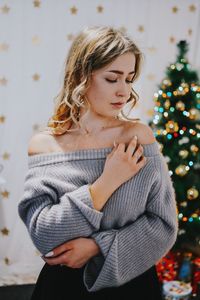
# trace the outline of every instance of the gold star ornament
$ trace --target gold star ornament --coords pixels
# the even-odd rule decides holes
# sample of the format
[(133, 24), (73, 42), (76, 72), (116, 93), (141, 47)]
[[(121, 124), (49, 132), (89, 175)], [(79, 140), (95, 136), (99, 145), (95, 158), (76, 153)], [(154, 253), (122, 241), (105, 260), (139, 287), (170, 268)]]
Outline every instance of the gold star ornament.
[(0, 52), (4, 52), (3, 51), (5, 52), (8, 51), (9, 47), (9, 45), (5, 43), (1, 43), (3, 44), (0, 44)]
[(1, 77), (3, 78), (0, 78), (0, 86), (6, 86), (8, 81), (5, 77)]
[(32, 76), (32, 77), (34, 81), (39, 81), (40, 77), (40, 75), (36, 73)]
[(32, 38), (32, 42), (35, 46), (36, 45), (40, 44), (41, 41), (39, 37), (37, 36), (33, 36)]
[(97, 5), (97, 11), (98, 13), (102, 13), (104, 9), (103, 6), (99, 5), (98, 7)]
[(173, 8), (172, 6), (172, 11), (173, 13), (177, 13), (178, 11), (178, 9), (175, 5)]
[(71, 7), (70, 10), (71, 14), (76, 15), (78, 10), (75, 6)]
[(1, 7), (1, 11), (2, 13), (7, 14), (9, 12), (10, 8), (6, 5), (2, 6), (4, 7)]
[(38, 7), (36, 8), (40, 7), (41, 3), (41, 1), (39, 0), (35, 0), (33, 1), (34, 7)]
[(5, 122), (5, 116), (1, 115), (0, 116), (0, 124)]
[(189, 11), (191, 12), (195, 12), (196, 10), (196, 6), (192, 4), (192, 5), (189, 6)]
[(4, 198), (8, 198), (9, 196), (9, 192), (6, 190), (1, 192), (1, 196)]
[(175, 41), (175, 39), (172, 35), (169, 39), (170, 43), (174, 43)]
[(149, 47), (148, 50), (150, 53), (155, 53), (156, 52), (156, 48), (152, 46), (153, 47)]
[(68, 34), (67, 37), (68, 40), (71, 41), (74, 39), (74, 35), (72, 34)]
[(10, 264), (10, 261), (8, 257), (5, 257), (4, 260), (5, 264), (8, 265)]
[(3, 159), (4, 160), (8, 160), (10, 158), (10, 154), (6, 152), (2, 155)]
[(127, 33), (127, 28), (123, 26), (122, 26), (118, 29), (123, 33)]
[(140, 32), (144, 32), (144, 28), (141, 24), (139, 27), (138, 25), (138, 31)]
[(151, 73), (147, 75), (148, 80), (152, 80), (151, 81), (155, 79), (155, 75), (152, 73)]
[(9, 234), (9, 231), (5, 226), (2, 230), (1, 228), (1, 233), (6, 236), (10, 235)]
[(192, 34), (192, 29), (188, 29), (188, 35), (191, 36)]

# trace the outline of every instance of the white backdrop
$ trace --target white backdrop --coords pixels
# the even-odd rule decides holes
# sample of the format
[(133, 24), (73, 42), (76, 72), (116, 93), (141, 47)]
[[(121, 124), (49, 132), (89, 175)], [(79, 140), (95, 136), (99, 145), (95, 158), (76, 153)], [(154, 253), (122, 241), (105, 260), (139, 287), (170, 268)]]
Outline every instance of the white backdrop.
[(43, 262), (32, 243), (25, 228), (17, 213), (17, 206), (23, 192), (23, 185), (27, 167), (27, 144), (32, 134), (42, 125), (46, 123), (53, 110), (53, 98), (59, 90), (62, 80), (64, 60), (74, 35), (86, 26), (97, 25), (109, 25), (125, 30), (135, 41), (144, 53), (146, 58), (142, 74), (134, 87), (140, 96), (139, 104), (133, 115), (139, 117), (145, 123), (151, 118), (153, 109), (153, 95), (164, 76), (165, 69), (170, 63), (175, 61), (177, 50), (176, 44), (182, 39), (186, 39), (189, 43), (190, 47), (188, 58), (193, 67), (200, 72), (200, 2), (196, 0), (107, 0), (44, 0), (15, 0), (0, 0), (0, 164), (3, 168), (0, 175), (5, 180), (4, 184), (0, 179), (0, 285), (27, 282), (34, 282), (42, 266)]

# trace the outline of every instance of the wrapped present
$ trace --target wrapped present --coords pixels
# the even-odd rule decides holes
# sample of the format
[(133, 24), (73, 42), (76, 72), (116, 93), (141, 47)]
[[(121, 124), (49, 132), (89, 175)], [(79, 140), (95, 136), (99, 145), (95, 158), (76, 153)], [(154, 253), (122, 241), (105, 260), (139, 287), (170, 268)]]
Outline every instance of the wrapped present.
[(186, 283), (181, 281), (168, 281), (163, 284), (163, 293), (167, 300), (177, 300), (179, 299), (184, 300), (190, 299), (190, 298), (192, 291), (192, 287), (190, 283)]

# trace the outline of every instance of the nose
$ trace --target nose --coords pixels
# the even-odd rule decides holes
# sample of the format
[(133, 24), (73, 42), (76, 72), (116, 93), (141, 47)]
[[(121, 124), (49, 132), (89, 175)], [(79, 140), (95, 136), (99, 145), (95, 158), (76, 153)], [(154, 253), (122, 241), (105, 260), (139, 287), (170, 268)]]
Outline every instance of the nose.
[(122, 98), (122, 97), (126, 100), (129, 98), (130, 94), (130, 88), (131, 87), (127, 86), (127, 83), (122, 83), (124, 82), (120, 83), (119, 84), (117, 87), (116, 94), (117, 96)]

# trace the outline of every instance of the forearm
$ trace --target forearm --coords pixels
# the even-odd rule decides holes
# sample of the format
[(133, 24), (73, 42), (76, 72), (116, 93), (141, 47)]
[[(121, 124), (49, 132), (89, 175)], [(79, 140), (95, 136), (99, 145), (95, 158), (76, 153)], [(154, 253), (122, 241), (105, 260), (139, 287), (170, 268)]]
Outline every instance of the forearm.
[[(177, 230), (175, 224), (170, 226), (161, 219), (160, 217), (146, 214), (144, 214), (133, 223), (118, 230), (114, 231), (111, 230), (100, 233), (94, 237), (95, 240), (99, 245), (102, 254), (99, 258), (94, 257), (87, 265), (85, 271), (85, 282), (86, 286), (89, 291), (96, 291), (104, 287), (109, 287), (118, 286), (138, 276), (144, 272), (157, 262), (162, 256), (166, 254), (175, 242)], [(110, 277), (109, 282), (105, 282), (104, 278)], [(97, 265), (95, 276), (94, 274), (94, 265)]]
[(114, 184), (113, 184), (102, 175), (92, 184), (89, 187), (89, 191), (90, 189), (91, 196), (95, 210), (100, 211), (101, 211), (104, 206), (113, 193), (117, 188)]
[(25, 192), (24, 197), (19, 206), (19, 212), (22, 219), (26, 225), (33, 242), (39, 251), (44, 254), (54, 248), (66, 241), (80, 237), (87, 237), (100, 228), (100, 224), (103, 213), (100, 212), (94, 209), (90, 193), (87, 184), (75, 190), (67, 193), (66, 193), (59, 198), (59, 204), (57, 199), (53, 199), (53, 195), (49, 195), (42, 190), (40, 196), (32, 192), (31, 196), (29, 191)]

